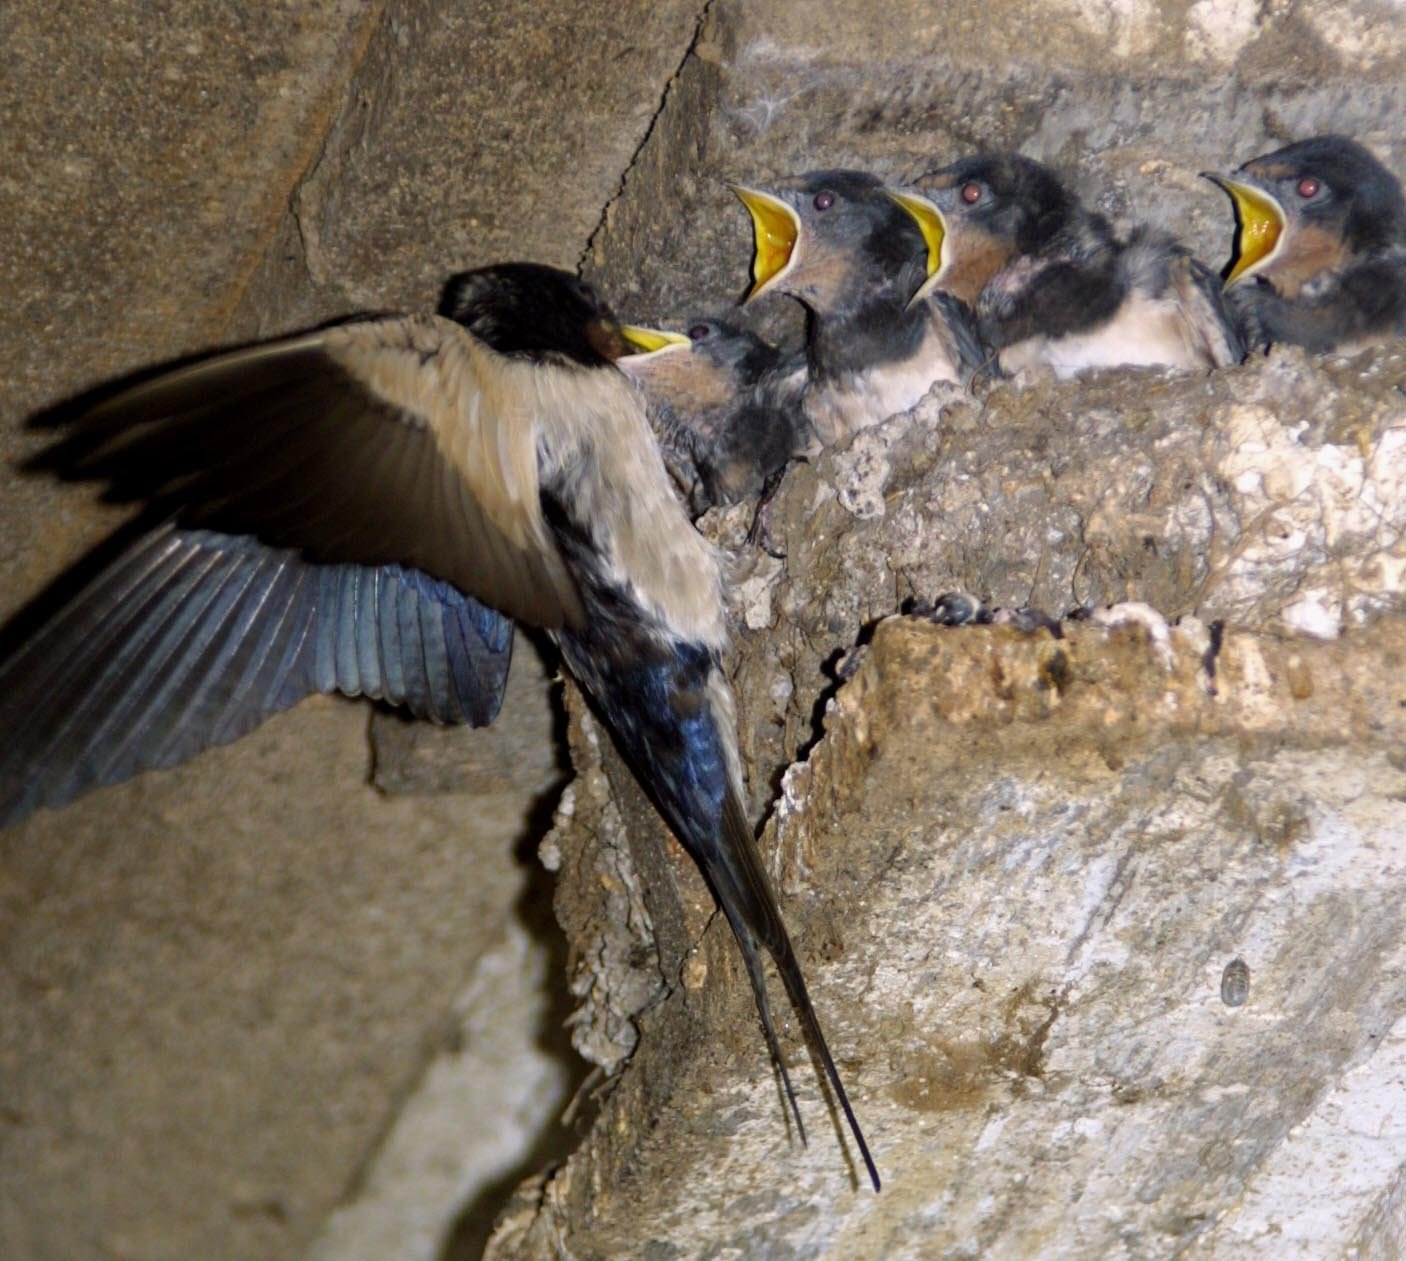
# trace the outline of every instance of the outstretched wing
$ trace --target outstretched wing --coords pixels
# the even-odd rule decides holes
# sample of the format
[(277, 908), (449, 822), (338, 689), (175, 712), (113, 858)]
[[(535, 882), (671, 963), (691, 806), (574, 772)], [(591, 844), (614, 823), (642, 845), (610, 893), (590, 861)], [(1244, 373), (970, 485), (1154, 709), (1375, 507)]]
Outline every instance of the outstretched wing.
[(156, 499), (183, 527), (254, 536), (271, 547), (294, 549), (311, 561), (416, 568), (517, 619), (550, 628), (582, 623), (581, 597), (542, 521), (538, 477), (539, 390), (533, 372), (564, 371), (517, 363), (497, 354), (451, 320), (429, 316), (365, 320), (216, 356), (79, 403), (69, 435), (35, 462), (68, 477), (107, 480), (110, 499)]
[(146, 769), (175, 765), (208, 747), (229, 742), (314, 691), (364, 695), (407, 707), (418, 716), (444, 723), (488, 724), (498, 712), (510, 660), (513, 623), (442, 582), (399, 566), (318, 565), (251, 539), (165, 524), (143, 534), (46, 619), (28, 627), (17, 649), (0, 659), (0, 827), (15, 823), (40, 806), (60, 806), (90, 788), (122, 781)]

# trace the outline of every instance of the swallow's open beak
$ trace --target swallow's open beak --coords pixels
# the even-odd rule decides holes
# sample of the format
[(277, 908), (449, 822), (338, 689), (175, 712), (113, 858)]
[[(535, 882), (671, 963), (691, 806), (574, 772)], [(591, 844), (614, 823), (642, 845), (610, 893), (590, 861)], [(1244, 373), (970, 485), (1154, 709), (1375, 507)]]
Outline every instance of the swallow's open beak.
[(690, 338), (682, 334), (662, 330), (629, 325), (618, 325), (618, 334), (628, 351), (615, 360), (615, 365), (633, 379), (637, 380), (656, 375), (656, 365), (660, 359), (666, 356), (671, 359), (678, 346), (691, 346)]
[(633, 349), (635, 355), (649, 354), (677, 345), (690, 345), (690, 339), (682, 334), (661, 330), (629, 325), (619, 325), (619, 332)]
[(919, 195), (886, 189), (887, 195), (908, 213), (917, 223), (927, 247), (926, 280), (909, 301), (909, 307), (923, 299), (939, 284), (945, 267), (944, 246), (947, 236), (945, 219), (939, 208), (930, 200)]
[(1277, 199), (1258, 187), (1230, 177), (1211, 172), (1202, 172), (1203, 176), (1217, 184), (1230, 196), (1234, 205), (1238, 227), (1235, 248), (1235, 259), (1225, 281), (1226, 288), (1254, 275), (1274, 256), (1281, 241), (1286, 223), (1285, 213)]
[(801, 228), (800, 220), (794, 209), (777, 197), (758, 190), (732, 184), (732, 189), (748, 210), (754, 224), (755, 250), (753, 264), (753, 284), (745, 301), (753, 300), (790, 271)]

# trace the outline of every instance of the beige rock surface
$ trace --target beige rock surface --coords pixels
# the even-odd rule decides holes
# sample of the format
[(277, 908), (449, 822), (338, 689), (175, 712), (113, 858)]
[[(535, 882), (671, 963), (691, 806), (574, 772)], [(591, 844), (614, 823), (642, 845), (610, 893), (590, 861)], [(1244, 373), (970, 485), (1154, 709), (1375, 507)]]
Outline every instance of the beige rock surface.
[[(818, 1257), (1272, 1255), (1394, 1255), (1402, 1161), (1391, 1149), (1403, 940), (1395, 910), (1406, 854), (1399, 743), (1406, 356), (1399, 347), (1350, 360), (1315, 361), (1291, 351), (1207, 378), (1119, 372), (1072, 384), (1008, 382), (975, 397), (937, 396), (790, 475), (770, 517), (778, 561), (747, 553), (738, 562), (735, 676), (755, 811), (820, 1012), (889, 1182), (878, 1198), (855, 1188), (803, 1049), (791, 1043), (812, 1134), (808, 1151), (793, 1145), (732, 940), (678, 847), (654, 841), (612, 756), (576, 729), (576, 798), (550, 844), (567, 872), (610, 858), (615, 901), (564, 881), (557, 895), (587, 1001), (572, 1036), (590, 1059), (626, 1067), (587, 1142), (557, 1175), (527, 1186), (490, 1247), (492, 1257)], [(1145, 217), (1181, 232), (1212, 263), (1229, 253), (1228, 221), (1195, 175), (1317, 130), (1353, 131), (1400, 171), (1401, 39), (1364, 7), (1338, 17), (1312, 3), (1210, 13), (1206, 6), (886, 6), (883, 22), (791, 5), (718, 1), (592, 249), (598, 276), (652, 316), (721, 309), (747, 285), (748, 226), (725, 181), (848, 164), (902, 179), (980, 144), (1010, 144), (1069, 169), (1087, 197), (1123, 223)], [(1065, 640), (889, 619), (904, 602), (956, 588), (1008, 607), (1120, 606), (1117, 616), (1067, 628)], [(779, 299), (747, 313), (762, 328), (795, 336), (799, 313)], [(1221, 1002), (1222, 972), (1239, 956), (1252, 974), (1248, 1003)], [(626, 927), (647, 917), (658, 956), (629, 955)], [(719, 539), (738, 545), (748, 520), (737, 512), (704, 523)], [(637, 1045), (620, 1024), (643, 995)]]
[[(1389, 1254), (1401, 1226), (1394, 1207), (1401, 1157), (1390, 1117), (1399, 1104), (1405, 947), (1397, 913), (1406, 875), (1403, 826), (1406, 623), (1393, 616), (1330, 643), (1228, 632), (1209, 672), (1207, 629), (1193, 620), (1169, 628), (1133, 605), (1105, 624), (1071, 624), (1061, 640), (1002, 627), (938, 628), (914, 617), (882, 621), (857, 673), (828, 707), (825, 738), (788, 773), (765, 844), (837, 1055), (888, 1182), (879, 1197), (856, 1185), (801, 1047), (790, 1044), (812, 1135), (808, 1150), (787, 1143), (784, 1113), (759, 1040), (737, 1039), (751, 1002), (724, 925), (701, 933), (666, 1002), (651, 1012), (622, 1087), (585, 1145), (538, 1199), (500, 1229), (497, 1256), (548, 1256), (557, 1237), (574, 1257), (747, 1255), (864, 1257), (1169, 1255), (1193, 1244), (1203, 1256)], [(1222, 971), (1238, 956), (1251, 968), (1249, 1001), (1237, 1008), (1221, 1001)]]

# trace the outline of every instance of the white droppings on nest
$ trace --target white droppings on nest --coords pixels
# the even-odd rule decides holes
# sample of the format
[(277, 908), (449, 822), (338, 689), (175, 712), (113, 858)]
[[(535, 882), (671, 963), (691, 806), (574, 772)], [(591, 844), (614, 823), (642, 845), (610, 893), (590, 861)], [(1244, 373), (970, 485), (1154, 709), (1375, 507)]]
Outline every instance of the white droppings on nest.
[(833, 479), (841, 506), (858, 519), (882, 518), (887, 510), (885, 495), (892, 473), (891, 454), (898, 443), (908, 440), (915, 431), (925, 431), (934, 437), (946, 410), (966, 396), (959, 386), (941, 382), (931, 387), (926, 395), (910, 411), (897, 414), (858, 431), (844, 448), (833, 454)]
[(1199, 618), (1192, 616), (1186, 616), (1178, 619), (1171, 629), (1171, 640), (1175, 649), (1180, 652), (1192, 654), (1202, 659), (1210, 646), (1210, 633), (1205, 623)]
[(1164, 616), (1150, 605), (1140, 602), (1124, 602), (1094, 610), (1090, 616), (1090, 621), (1095, 625), (1109, 629), (1124, 625), (1135, 624), (1143, 627), (1166, 668), (1171, 670), (1174, 659), (1169, 626)]
[(580, 728), (587, 743), (593, 754), (599, 755), (600, 743), (600, 731), (594, 719), (589, 712), (582, 712), (580, 719)]
[(749, 630), (769, 629), (776, 621), (772, 598), (785, 569), (781, 560), (759, 551), (745, 568), (738, 570), (726, 594), (737, 616)]
[(804, 813), (806, 808), (810, 783), (809, 763), (798, 761), (787, 767), (782, 776), (780, 795), (776, 805), (775, 812), (779, 823), (790, 817)]
[(884, 517), (886, 509), (884, 493), (891, 474), (890, 451), (894, 440), (893, 425), (886, 424), (859, 431), (845, 450), (835, 456), (835, 475), (839, 503), (856, 518), (867, 519)]
[[(1271, 729), (1282, 720), (1283, 700), (1257, 640), (1246, 637), (1236, 640), (1234, 657), (1238, 668), (1233, 696), (1242, 716), (1241, 720), (1247, 729)], [(1229, 696), (1227, 689), (1220, 689), (1222, 695)]]
[(1060, 7), (1065, 8), (1095, 37), (1107, 41), (1109, 54), (1121, 59), (1149, 55), (1154, 48), (1161, 24), (1164, 20), (1162, 6), (1141, 0), (1064, 0)]
[[(1368, 12), (1363, 5), (1333, 4), (1307, 7), (1305, 16), (1309, 25), (1321, 39), (1347, 62), (1363, 70), (1379, 60), (1400, 55), (1400, 29), (1374, 6)], [(1387, 6), (1385, 11), (1389, 12), (1396, 6)]]
[(1336, 638), (1341, 632), (1343, 623), (1340, 606), (1324, 591), (1318, 590), (1307, 593), (1283, 609), (1281, 615), (1286, 625), (1297, 632), (1322, 639)]
[(1240, 494), (1244, 534), (1219, 578), (1231, 594), (1253, 601), (1272, 582), (1275, 572), (1303, 567), (1307, 555), (1318, 580), (1295, 589), (1279, 614), (1291, 629), (1321, 637), (1337, 635), (1345, 619), (1360, 622), (1400, 595), (1406, 567), (1406, 403), (1402, 403), (1401, 424), (1385, 429), (1369, 449), (1360, 443), (1306, 442), (1307, 423), (1283, 424), (1269, 407), (1239, 404), (1228, 411), (1228, 448), (1216, 471)]
[(1195, 60), (1213, 60), (1227, 65), (1233, 62), (1259, 30), (1259, 0), (1196, 0), (1187, 11), (1187, 26), (1185, 44), (1189, 57)]
[(942, 381), (934, 383), (920, 401), (906, 414), (910, 423), (935, 430), (942, 421), (948, 409), (971, 398), (968, 392), (956, 383)]
[(577, 803), (577, 781), (572, 781), (565, 786), (554, 810), (553, 826), (539, 844), (537, 852), (539, 861), (546, 870), (554, 873), (559, 871), (562, 865), (563, 857), (560, 845), (560, 832), (569, 829), (576, 813)]

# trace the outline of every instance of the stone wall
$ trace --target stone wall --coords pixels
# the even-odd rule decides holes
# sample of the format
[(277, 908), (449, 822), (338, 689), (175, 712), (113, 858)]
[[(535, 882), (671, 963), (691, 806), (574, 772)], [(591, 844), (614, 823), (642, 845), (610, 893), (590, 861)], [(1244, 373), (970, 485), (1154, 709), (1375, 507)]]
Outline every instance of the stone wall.
[[(1208, 378), (1120, 372), (1073, 384), (999, 385), (978, 397), (936, 396), (791, 474), (771, 516), (780, 561), (745, 552), (736, 570), (738, 645), (733, 668), (756, 814), (818, 1004), (888, 1184), (876, 1198), (858, 1180), (798, 1036), (789, 1043), (812, 1138), (803, 1152), (789, 1133), (734, 945), (685, 857), (659, 842), (587, 718), (574, 727), (575, 795), (550, 847), (566, 871), (611, 869), (617, 902), (580, 880), (558, 885), (558, 908), (577, 945), (573, 987), (588, 997), (575, 1042), (607, 1067), (634, 1052), (588, 1141), (559, 1174), (525, 1189), (490, 1255), (898, 1257), (1032, 1255), (1394, 1255), (1402, 1229), (1390, 1137), (1358, 1133), (1390, 1112), (1400, 1060), (1401, 940), (1395, 906), (1406, 857), (1399, 756), (1406, 456), (1406, 352), (1394, 348), (1348, 361), (1318, 362), (1291, 350)], [(1350, 131), (1403, 171), (1400, 32), (1370, 6), (887, 5), (881, 22), (835, 8), (718, 2), (591, 249), (591, 267), (634, 319), (722, 310), (746, 289), (750, 227), (725, 184), (839, 164), (903, 179), (979, 145), (1012, 145), (1070, 171), (1084, 196), (1125, 226), (1145, 218), (1177, 232), (1215, 266), (1229, 256), (1232, 228), (1223, 199), (1198, 176), (1317, 130)], [(1053, 611), (1118, 604), (1118, 612), (1051, 637), (893, 618), (905, 601), (953, 589)], [(796, 308), (772, 298), (747, 313), (775, 336), (796, 336)], [(1224, 967), (1240, 956), (1252, 974), (1249, 1003), (1232, 1009), (1219, 996)], [(658, 962), (629, 955), (642, 910), (649, 914)], [(636, 1047), (620, 1018), (641, 991), (651, 994)], [(707, 519), (715, 538), (740, 542), (744, 512)]]
[[(1394, 1255), (1402, 1223), (1394, 1210), (1401, 1160), (1390, 1113), (1399, 1101), (1406, 945), (1397, 909), (1406, 879), (1402, 570), (1406, 520), (1406, 354), (1398, 348), (1325, 364), (1290, 351), (1207, 380), (1132, 373), (1023, 392), (1012, 386), (891, 420), (789, 477), (773, 516), (785, 562), (762, 562), (742, 586), (736, 677), (757, 801), (780, 783), (763, 841), (838, 1061), (888, 1184), (874, 1197), (836, 1146), (838, 1131), (798, 1035), (788, 1043), (811, 1133), (808, 1150), (787, 1142), (787, 1126), (732, 939), (681, 855), (664, 886), (649, 844), (610, 842), (612, 864), (635, 858), (659, 950), (658, 984), (620, 1088), (583, 1148), (500, 1234), (501, 1256), (545, 1256), (560, 1236), (576, 1257), (746, 1255), (863, 1257), (1168, 1255)], [(891, 613), (904, 599), (956, 588), (1049, 608), (1096, 607), (1055, 635), (1000, 626), (944, 628)], [(595, 931), (577, 957), (609, 961), (590, 976), (588, 1018), (617, 1013), (645, 970), (618, 968), (620, 924), (596, 897)], [(599, 864), (611, 777), (586, 773), (553, 847)], [(1226, 1006), (1221, 976), (1237, 957), (1250, 967), (1249, 1002)], [(558, 886), (558, 904), (580, 905), (584, 880)], [(577, 737), (577, 766), (599, 757), (600, 743)], [(709, 522), (729, 534), (738, 514)], [(577, 1045), (600, 1052), (578, 1024)]]
[[(29, 1260), (301, 1257), (317, 1239), (323, 1255), (436, 1256), (461, 1213), (460, 1238), (475, 1239), (557, 1115), (580, 1072), (561, 1056), (561, 948), (541, 924), (551, 885), (519, 838), (538, 835), (558, 777), (550, 680), (525, 642), (502, 723), (488, 732), (453, 732), (454, 779), (434, 772), (433, 739), (377, 716), (364, 703), (310, 702), (235, 745), (32, 819), (0, 839), (0, 1257)], [(10, 463), (35, 445), (22, 426), (28, 413), (101, 380), (184, 353), (305, 326), (357, 310), (431, 309), (449, 272), (515, 255), (573, 267), (696, 30), (694, 7), (676, 2), (598, 14), (584, 31), (575, 5), (305, 0), (279, 5), (12, 2), (0, 6), (0, 330), (0, 614), (6, 616), (114, 524), (86, 490), (18, 476)], [(340, 1202), (375, 1197), (389, 1180), (372, 1153), (398, 1158), (397, 1126), (420, 1087), (440, 1083), (445, 1065), (458, 1071), (445, 1097), (452, 1137), (393, 1187), (375, 1227), (327, 1217)], [(434, 1123), (418, 1126), (417, 1153), (431, 1151)]]
[[(572, 689), (555, 712), (541, 666), (520, 672), (500, 726), (487, 733), (415, 732), (350, 703), (308, 704), (235, 746), (32, 820), (0, 841), (0, 1256), (471, 1257), (507, 1187), (554, 1148), (571, 1069), (531, 1047), (573, 1005), (572, 1042), (610, 1076), (579, 1096), (567, 1163), (522, 1185), (489, 1250), (496, 1257), (1319, 1255), (1400, 1252), (1401, 895), (1406, 863), (1401, 765), (1406, 353), (1320, 362), (1292, 352), (1203, 378), (1134, 374), (934, 398), (790, 475), (771, 515), (779, 561), (737, 546), (735, 677), (753, 807), (818, 1008), (887, 1182), (880, 1197), (858, 1188), (793, 1022), (782, 1028), (811, 1141), (793, 1143), (730, 933)], [(48, 7), (21, 0), (0, 11), (0, 186), (5, 456), (29, 450), (21, 420), (44, 403), (141, 364), (362, 309), (426, 308), (447, 272), (505, 256), (584, 266), (626, 317), (642, 322), (728, 308), (747, 286), (748, 224), (724, 184), (835, 164), (906, 177), (978, 145), (1016, 145), (1071, 172), (1084, 196), (1124, 224), (1144, 217), (1176, 231), (1214, 265), (1228, 255), (1232, 227), (1224, 197), (1197, 177), (1314, 130), (1348, 130), (1405, 173), (1406, 41), (1387, 4), (893, 3), (877, 9), (737, 0), (614, 7), (400, 0), (368, 5)], [(82, 492), (4, 474), (0, 607), (9, 612), (113, 522)], [(1007, 605), (1122, 607), (1053, 637), (893, 617), (904, 601), (956, 587)], [(536, 849), (552, 799), (559, 723), (576, 770), (545, 843), (566, 959), (513, 911), (546, 895), (512, 848)], [(796, 336), (796, 310), (778, 297), (748, 315), (775, 336)], [(1238, 956), (1251, 971), (1246, 1004), (1222, 1002), (1221, 973)], [(735, 547), (746, 524), (736, 511), (704, 526)]]

